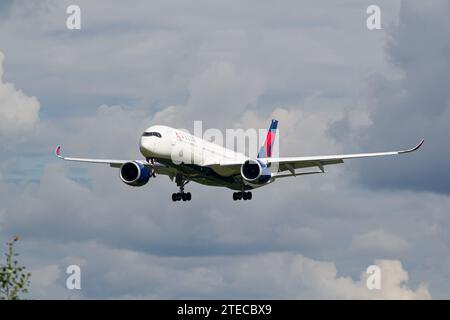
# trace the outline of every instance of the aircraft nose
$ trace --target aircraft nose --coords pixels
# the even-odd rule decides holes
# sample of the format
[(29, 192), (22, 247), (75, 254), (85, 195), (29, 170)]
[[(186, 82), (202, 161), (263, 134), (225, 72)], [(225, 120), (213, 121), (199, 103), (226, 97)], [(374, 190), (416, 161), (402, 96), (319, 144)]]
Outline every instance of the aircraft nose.
[(142, 155), (147, 156), (151, 155), (154, 151), (154, 139), (151, 138), (153, 137), (142, 137), (140, 141), (140, 151)]

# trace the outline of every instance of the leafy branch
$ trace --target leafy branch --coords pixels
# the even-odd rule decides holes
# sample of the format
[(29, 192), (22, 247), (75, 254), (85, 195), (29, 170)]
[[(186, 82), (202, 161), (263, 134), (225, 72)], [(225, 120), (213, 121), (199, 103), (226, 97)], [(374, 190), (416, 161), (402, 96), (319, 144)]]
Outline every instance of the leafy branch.
[(16, 300), (20, 299), (19, 295), (28, 293), (29, 290), (31, 273), (25, 271), (26, 267), (20, 265), (17, 259), (18, 253), (16, 253), (14, 249), (14, 245), (19, 239), (18, 235), (14, 237), (14, 238), (7, 242), (6, 263), (4, 264), (0, 264), (0, 300)]

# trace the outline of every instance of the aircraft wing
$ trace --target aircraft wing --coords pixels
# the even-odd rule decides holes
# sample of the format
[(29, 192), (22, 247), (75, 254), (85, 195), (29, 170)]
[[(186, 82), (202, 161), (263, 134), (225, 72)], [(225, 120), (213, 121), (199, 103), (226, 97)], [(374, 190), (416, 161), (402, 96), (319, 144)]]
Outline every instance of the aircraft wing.
[(166, 166), (163, 164), (157, 162), (149, 163), (145, 161), (141, 160), (120, 160), (104, 159), (82, 158), (64, 157), (61, 153), (62, 149), (61, 146), (57, 146), (55, 150), (55, 155), (59, 158), (66, 161), (82, 162), (89, 163), (107, 164), (112, 167), (119, 168), (126, 162), (135, 161), (142, 164), (147, 167), (154, 169), (158, 174), (163, 174), (171, 176), (176, 174), (175, 170)]
[[(418, 150), (424, 142), (422, 139), (421, 142), (413, 148), (405, 150), (385, 152), (349, 154), (318, 156), (297, 157), (261, 158), (257, 159), (260, 161), (271, 167), (278, 165), (278, 173), (274, 173), (274, 177), (279, 177), (294, 176), (302, 174), (322, 173), (325, 172), (324, 166), (343, 163), (347, 159), (365, 158), (382, 156), (397, 155), (408, 153)], [(318, 172), (299, 173), (294, 170), (297, 169), (310, 168), (315, 166), (321, 170)], [(237, 166), (243, 164), (223, 162), (222, 161), (221, 166)], [(290, 174), (279, 174), (284, 171), (290, 171)]]

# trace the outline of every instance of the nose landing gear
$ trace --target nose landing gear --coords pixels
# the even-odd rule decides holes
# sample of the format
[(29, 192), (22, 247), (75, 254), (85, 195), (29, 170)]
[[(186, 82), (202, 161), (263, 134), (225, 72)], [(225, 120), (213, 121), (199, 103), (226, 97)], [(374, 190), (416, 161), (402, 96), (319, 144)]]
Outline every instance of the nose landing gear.
[(151, 164), (151, 176), (155, 178), (156, 176), (156, 171), (154, 167), (154, 159), (152, 158), (146, 158), (146, 161)]

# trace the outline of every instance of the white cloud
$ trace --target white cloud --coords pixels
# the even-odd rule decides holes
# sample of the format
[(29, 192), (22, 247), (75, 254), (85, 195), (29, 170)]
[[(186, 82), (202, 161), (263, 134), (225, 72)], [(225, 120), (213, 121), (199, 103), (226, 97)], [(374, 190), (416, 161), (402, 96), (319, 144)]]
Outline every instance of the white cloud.
[(15, 88), (13, 84), (3, 82), (3, 68), (4, 54), (0, 51), (0, 137), (12, 137), (30, 132), (34, 129), (39, 117), (39, 101), (34, 97), (27, 97), (22, 91)]
[(30, 281), (30, 291), (27, 297), (34, 299), (82, 299), (82, 291), (78, 290), (68, 290), (66, 287), (66, 280), (68, 276), (65, 272), (65, 268), (70, 264), (63, 264), (61, 260), (54, 264), (36, 266), (35, 268), (28, 270), (31, 274)]
[(381, 283), (382, 289), (379, 291), (374, 290), (374, 296), (378, 299), (430, 299), (431, 296), (425, 283), (420, 283), (415, 291), (407, 287), (407, 283), (409, 279), (409, 275), (407, 271), (403, 269), (401, 262), (397, 260), (376, 260), (375, 264), (381, 268)]
[[(79, 293), (86, 297), (121, 298), (269, 298), (301, 299), (305, 298), (320, 299), (431, 299), (426, 284), (420, 283), (415, 290), (408, 286), (408, 273), (398, 260), (379, 260), (374, 262), (381, 268), (381, 290), (369, 290), (366, 285), (367, 274), (363, 271), (360, 278), (355, 280), (347, 276), (340, 276), (334, 263), (311, 259), (297, 253), (267, 253), (254, 255), (205, 257), (162, 257), (126, 250), (108, 248), (92, 243), (80, 243), (69, 246), (72, 257), (60, 259), (69, 263), (78, 259), (86, 259), (87, 263), (82, 266), (82, 289)], [(51, 265), (35, 271), (34, 276), (39, 278), (34, 284), (34, 291), (50, 298), (65, 296), (70, 292), (64, 288), (64, 278), (59, 275), (58, 267)], [(46, 295), (45, 289), (54, 288)]]

